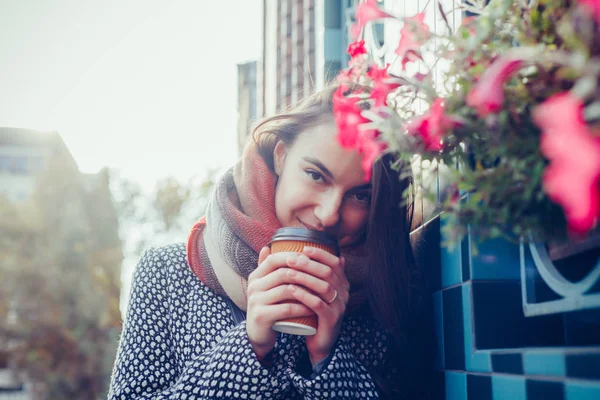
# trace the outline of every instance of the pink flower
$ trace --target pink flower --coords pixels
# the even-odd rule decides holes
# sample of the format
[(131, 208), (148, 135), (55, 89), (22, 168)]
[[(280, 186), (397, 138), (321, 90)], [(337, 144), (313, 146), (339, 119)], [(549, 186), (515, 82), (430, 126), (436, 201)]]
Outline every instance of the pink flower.
[(497, 113), (502, 109), (504, 102), (504, 84), (510, 77), (513, 74), (521, 68), (523, 64), (523, 60), (510, 57), (502, 57), (495, 61), (491, 65), (483, 74), (479, 81), (473, 87), (469, 93), (466, 100), (468, 105), (475, 108), (480, 116), (484, 117), (492, 113)]
[(588, 9), (592, 14), (596, 21), (596, 22), (600, 27), (600, 0), (578, 0), (578, 2)]
[(366, 130), (362, 132), (359, 150), (362, 155), (362, 161), (361, 165), (365, 175), (365, 181), (369, 181), (371, 177), (372, 167), (377, 160), (387, 147), (385, 143), (377, 139), (378, 136), (376, 131), (372, 130)]
[(343, 148), (356, 148), (359, 140), (359, 125), (370, 121), (361, 115), (362, 110), (358, 103), (361, 98), (353, 96), (345, 96), (344, 92), (348, 90), (348, 86), (341, 84), (335, 92), (333, 99), (333, 109), (334, 117), (338, 130), (338, 140)]
[(398, 46), (394, 53), (400, 56), (403, 70), (408, 62), (415, 61), (419, 59), (422, 59), (420, 51), (421, 44), (420, 40), (425, 40), (429, 38), (430, 34), (428, 26), (424, 23), (425, 13), (422, 12), (412, 17), (405, 18), (405, 23), (400, 32), (401, 36)]
[(365, 40), (359, 40), (361, 41), (356, 41), (352, 43), (348, 46), (347, 53), (351, 56), (349, 57), (354, 58), (358, 56), (363, 54), (367, 54), (367, 51), (365, 47)]
[(375, 101), (375, 107), (385, 106), (387, 101), (387, 97), (389, 93), (400, 86), (400, 83), (394, 82), (388, 73), (389, 63), (385, 68), (380, 68), (374, 64), (370, 66), (367, 76), (372, 80), (373, 86), (369, 96)]
[(550, 162), (543, 175), (543, 186), (550, 199), (561, 205), (565, 213), (570, 231), (577, 233), (584, 233), (593, 228), (600, 216), (600, 138), (594, 136), (590, 131), (582, 116), (583, 104), (581, 100), (575, 97), (571, 93), (563, 92), (551, 97), (535, 109), (533, 115), (534, 121), (543, 131), (541, 138), (541, 148), (542, 152)]
[(372, 165), (381, 153), (386, 147), (385, 143), (377, 140), (378, 132), (372, 129), (360, 129), (361, 124), (371, 122), (361, 115), (360, 98), (355, 96), (345, 96), (344, 94), (349, 88), (345, 85), (341, 85), (336, 91), (333, 98), (333, 105), (334, 117), (338, 130), (337, 138), (342, 147), (355, 150), (362, 154), (362, 167), (365, 174), (366, 181), (370, 180)]
[(365, 2), (359, 4), (356, 8), (356, 22), (353, 26), (351, 32), (354, 38), (358, 38), (361, 30), (365, 27), (368, 22), (379, 19), (388, 18), (393, 18), (393, 16), (379, 8), (376, 0), (368, 0)]
[(445, 132), (450, 129), (460, 125), (460, 121), (456, 118), (445, 115), (444, 110), (443, 98), (437, 98), (432, 104), (426, 114), (417, 117), (408, 122), (406, 126), (408, 134), (413, 135), (419, 135), (422, 139), (426, 149), (432, 151), (438, 151), (442, 149), (442, 139)]
[(471, 35), (475, 35), (476, 31), (473, 27), (473, 23), (477, 18), (477, 16), (471, 16), (463, 19), (459, 28), (464, 28), (468, 30), (468, 31)]

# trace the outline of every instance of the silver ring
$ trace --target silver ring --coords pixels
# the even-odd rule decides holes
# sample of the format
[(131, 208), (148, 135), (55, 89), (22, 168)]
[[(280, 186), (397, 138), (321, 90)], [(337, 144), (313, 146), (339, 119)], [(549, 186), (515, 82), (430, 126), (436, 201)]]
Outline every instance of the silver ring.
[(333, 298), (331, 300), (327, 301), (327, 304), (331, 304), (336, 299), (338, 295), (338, 291), (334, 289), (335, 292)]

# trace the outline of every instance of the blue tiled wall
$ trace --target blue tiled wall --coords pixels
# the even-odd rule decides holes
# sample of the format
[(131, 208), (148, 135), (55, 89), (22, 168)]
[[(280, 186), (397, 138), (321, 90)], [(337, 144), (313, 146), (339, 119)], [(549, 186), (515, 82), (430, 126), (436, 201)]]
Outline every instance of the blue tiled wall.
[[(450, 400), (478, 399), (585, 400), (591, 399), (600, 400), (600, 349), (599, 310), (591, 310), (591, 314), (561, 313), (526, 318), (523, 311), (520, 271), (520, 246), (503, 240), (495, 240), (477, 244), (477, 252), (472, 251), (472, 238), (467, 237), (463, 243), (452, 251), (440, 247), (440, 220), (436, 217), (421, 231), (417, 253), (431, 275), (436, 338), (435, 368), (444, 375), (443, 398)], [(585, 318), (596, 322), (584, 326), (576, 333), (582, 337), (577, 346), (571, 344), (569, 318)]]

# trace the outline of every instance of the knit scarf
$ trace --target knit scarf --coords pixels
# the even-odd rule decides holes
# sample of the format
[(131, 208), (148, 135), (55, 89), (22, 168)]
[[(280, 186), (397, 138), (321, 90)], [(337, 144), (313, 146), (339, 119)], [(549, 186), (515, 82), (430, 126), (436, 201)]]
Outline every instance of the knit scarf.
[[(207, 207), (206, 215), (193, 226), (187, 241), (187, 261), (194, 274), (206, 285), (219, 295), (229, 297), (240, 309), (247, 311), (247, 280), (250, 274), (258, 266), (258, 255), (262, 247), (266, 246), (276, 230), (281, 227), (275, 215), (275, 192), (276, 178), (257, 151), (256, 145), (252, 142), (246, 148), (240, 161), (223, 175), (217, 183)], [(367, 299), (365, 287), (367, 268), (364, 245), (340, 250), (346, 261), (346, 274), (351, 286), (350, 299), (347, 310), (355, 309)]]

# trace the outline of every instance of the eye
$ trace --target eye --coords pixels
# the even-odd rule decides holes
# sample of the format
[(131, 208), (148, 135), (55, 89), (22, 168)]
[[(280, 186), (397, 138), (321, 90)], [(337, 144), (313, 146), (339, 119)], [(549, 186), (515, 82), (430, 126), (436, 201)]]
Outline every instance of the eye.
[(318, 182), (324, 182), (325, 180), (323, 175), (317, 171), (308, 169), (309, 170), (305, 170), (306, 173), (313, 181)]
[(355, 193), (351, 195), (353, 199), (359, 203), (364, 204), (368, 204), (370, 201), (370, 194), (368, 193)]

